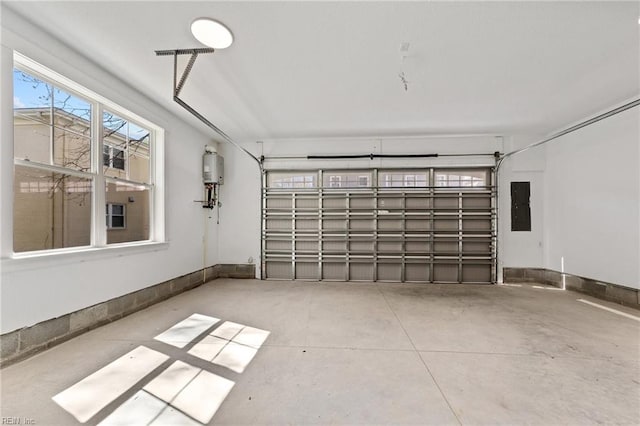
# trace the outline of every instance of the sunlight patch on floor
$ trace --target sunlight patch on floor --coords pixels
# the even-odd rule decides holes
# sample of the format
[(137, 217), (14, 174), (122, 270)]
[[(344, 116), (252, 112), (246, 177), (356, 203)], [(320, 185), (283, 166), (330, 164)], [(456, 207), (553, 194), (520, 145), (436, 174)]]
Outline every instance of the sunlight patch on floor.
[(227, 368), (237, 373), (242, 373), (256, 355), (258, 350), (270, 334), (268, 331), (258, 329), (231, 322), (225, 322), (214, 330), (206, 337), (191, 348), (188, 352), (189, 354)]
[(177, 361), (169, 367), (101, 422), (99, 426), (129, 425), (133, 424), (152, 425), (168, 424), (191, 425), (199, 425), (208, 423), (213, 417), (235, 384), (234, 382), (180, 361)]
[[(137, 384), (168, 360), (169, 356), (144, 346), (140, 346), (53, 397), (55, 402), (82, 423), (87, 422), (120, 397), (124, 399), (126, 393), (136, 392), (111, 412), (98, 424), (102, 426), (127, 425), (203, 425), (209, 423), (234, 386), (235, 382), (177, 359), (140, 389), (134, 389)], [(228, 321), (223, 323), (201, 339), (186, 353), (241, 374), (253, 359), (271, 332)], [(216, 318), (195, 313), (157, 336), (155, 340), (180, 348), (189, 345), (220, 321)]]
[(72, 415), (79, 421), (84, 423), (150, 373), (168, 359), (167, 355), (142, 346), (140, 346), (112, 362), (106, 366), (51, 398), (60, 406)]
[(154, 338), (154, 339), (179, 348), (183, 348), (197, 337), (215, 324), (220, 321), (219, 319), (195, 313), (188, 318), (173, 326), (164, 332)]

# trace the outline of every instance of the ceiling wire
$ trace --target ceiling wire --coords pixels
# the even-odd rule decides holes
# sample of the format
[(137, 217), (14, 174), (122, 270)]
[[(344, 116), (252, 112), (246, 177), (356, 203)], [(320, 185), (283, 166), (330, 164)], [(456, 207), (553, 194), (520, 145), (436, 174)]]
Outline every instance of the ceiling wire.
[(401, 71), (399, 74), (399, 77), (403, 86), (405, 91), (408, 91), (408, 85), (409, 81), (408, 81), (404, 72), (405, 71)]
[(400, 72), (398, 75), (406, 93), (408, 91), (409, 81), (406, 76), (404, 69), (405, 64), (405, 60), (408, 55), (409, 48), (410, 44), (409, 42), (403, 42), (400, 47), (401, 57)]

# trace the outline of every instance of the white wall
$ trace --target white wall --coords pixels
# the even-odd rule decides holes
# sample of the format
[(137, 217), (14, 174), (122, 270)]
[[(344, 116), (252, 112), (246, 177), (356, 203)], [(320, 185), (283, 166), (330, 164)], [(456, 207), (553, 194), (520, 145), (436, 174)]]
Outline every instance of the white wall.
[[(533, 149), (505, 159), (499, 170), (499, 195), (498, 228), (499, 248), (498, 259), (499, 281), (502, 281), (502, 271), (504, 267), (543, 267), (544, 239), (544, 184), (545, 154), (544, 149)], [(510, 183), (519, 181), (528, 181), (531, 185), (530, 201), (531, 215), (531, 231), (511, 231), (511, 204)], [(505, 153), (516, 150), (542, 139), (541, 137), (519, 135), (505, 138)]]
[[(221, 143), (219, 151), (225, 158), (224, 183), (221, 187), (220, 200), (222, 205), (218, 211), (220, 219), (218, 244), (219, 264), (237, 264), (254, 263), (259, 276), (260, 242), (260, 221), (261, 175), (257, 163), (246, 154), (228, 143)], [(249, 144), (244, 147), (255, 153), (255, 144)]]
[[(219, 263), (247, 263), (250, 257), (260, 271), (260, 194), (261, 182), (258, 168), (254, 160), (230, 145), (221, 144), (221, 151), (225, 157), (225, 183), (222, 189), (219, 246)], [(493, 136), (459, 137), (387, 138), (383, 139), (365, 138), (327, 139), (271, 141), (266, 140), (262, 143), (248, 142), (242, 145), (258, 157), (263, 154), (267, 157), (280, 156), (300, 156), (326, 154), (367, 154), (371, 153), (404, 154), (434, 153), (443, 154), (468, 153), (492, 153), (502, 149), (502, 139)], [(361, 168), (424, 167), (453, 165), (482, 166), (494, 166), (494, 159), (490, 155), (476, 157), (451, 157), (411, 159), (305, 160), (289, 160), (267, 161), (265, 165), (266, 169), (308, 169), (331, 168), (352, 169)]]
[[(217, 229), (214, 216), (193, 201), (202, 199), (201, 158), (205, 144), (212, 144), (211, 138), (182, 121), (117, 78), (103, 71), (99, 64), (93, 63), (3, 7), (2, 12), (2, 48), (0, 109), (0, 186), (1, 206), (0, 210), (1, 296), (1, 333), (6, 332), (52, 318), (134, 291), (218, 263), (217, 242)], [(166, 243), (152, 247), (74, 255), (57, 255), (36, 259), (11, 259), (12, 243), (11, 219), (13, 151), (12, 128), (12, 48), (99, 94), (104, 96), (165, 129)], [(207, 249), (206, 257), (203, 250), (206, 243)]]
[(545, 235), (546, 247), (544, 263), (546, 268), (560, 271), (563, 256), (565, 264), (565, 272), (594, 279), (640, 289), (640, 163), (639, 159), (640, 133), (640, 110), (636, 107), (567, 135), (545, 145), (546, 155), (545, 188), (546, 200), (545, 219)]

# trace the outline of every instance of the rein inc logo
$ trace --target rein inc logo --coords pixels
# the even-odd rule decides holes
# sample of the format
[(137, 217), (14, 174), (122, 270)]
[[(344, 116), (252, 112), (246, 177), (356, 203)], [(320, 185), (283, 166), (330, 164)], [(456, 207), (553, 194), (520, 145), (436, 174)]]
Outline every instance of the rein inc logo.
[[(252, 360), (269, 335), (269, 331), (259, 329), (228, 321), (220, 323), (220, 319), (196, 313), (156, 336), (154, 340), (181, 350), (182, 354), (171, 357), (162, 352), (143, 346), (138, 347), (51, 398), (82, 424), (90, 420), (102, 426), (140, 424), (149, 425), (174, 424), (198, 426), (209, 423), (235, 385), (234, 381), (220, 375), (241, 374)], [(138, 383), (146, 383), (140, 388)], [(23, 423), (4, 423), (9, 424), (27, 424)]]
[(0, 423), (0, 424), (5, 425), (35, 425), (36, 421), (32, 418), (22, 417), (2, 417)]

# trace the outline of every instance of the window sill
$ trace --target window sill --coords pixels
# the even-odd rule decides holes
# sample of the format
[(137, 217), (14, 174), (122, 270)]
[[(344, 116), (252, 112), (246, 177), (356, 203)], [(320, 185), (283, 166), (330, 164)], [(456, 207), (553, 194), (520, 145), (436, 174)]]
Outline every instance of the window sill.
[(168, 249), (170, 243), (164, 242), (143, 241), (145, 242), (114, 244), (103, 247), (83, 247), (75, 249), (65, 249), (53, 251), (39, 252), (18, 253), (9, 258), (1, 258), (0, 265), (3, 273), (7, 273), (61, 266), (69, 264), (73, 264), (119, 257), (135, 254), (155, 252)]

